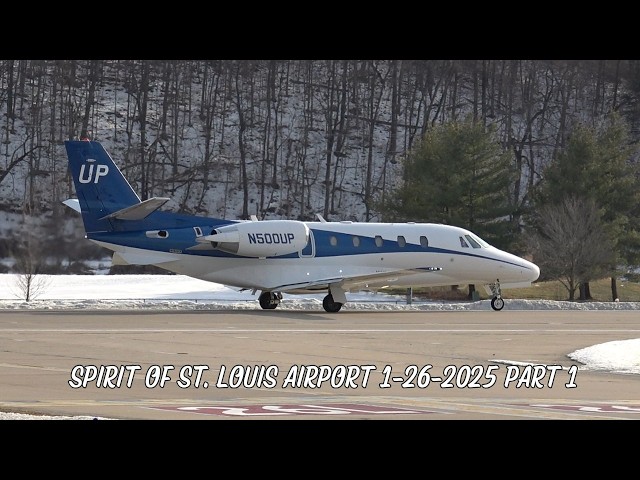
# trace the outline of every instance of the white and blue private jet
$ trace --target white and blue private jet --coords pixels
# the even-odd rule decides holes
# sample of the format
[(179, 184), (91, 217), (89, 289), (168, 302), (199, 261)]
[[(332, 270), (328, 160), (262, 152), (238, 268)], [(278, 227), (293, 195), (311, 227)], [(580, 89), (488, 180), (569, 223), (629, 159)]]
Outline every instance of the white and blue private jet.
[(182, 214), (159, 210), (170, 198), (156, 197), (141, 201), (99, 141), (65, 141), (70, 170), (78, 197), (63, 202), (81, 213), (87, 239), (114, 252), (112, 264), (153, 265), (172, 272), (241, 289), (260, 291), (259, 304), (264, 309), (275, 309), (281, 301), (283, 293), (292, 294), (327, 292), (322, 304), (326, 312), (338, 312), (347, 301), (346, 292), (366, 290), (374, 291), (391, 287), (439, 286), (472, 284), (483, 285), (492, 298), (491, 305), (494, 310), (502, 310), (504, 303), (500, 289), (526, 287), (539, 278), (539, 268), (529, 261), (491, 246), (470, 231), (455, 226), (426, 223), (364, 223), (347, 221), (329, 222), (318, 216), (319, 221), (271, 220), (230, 220)]

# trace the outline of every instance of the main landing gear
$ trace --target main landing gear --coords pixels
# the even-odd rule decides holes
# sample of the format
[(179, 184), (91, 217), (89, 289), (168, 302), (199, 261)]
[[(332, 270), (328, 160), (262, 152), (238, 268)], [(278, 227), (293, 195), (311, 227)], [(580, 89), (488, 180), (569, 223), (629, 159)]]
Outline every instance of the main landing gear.
[(259, 301), (260, 305), (263, 309), (275, 309), (279, 304), (282, 299), (282, 294), (278, 292), (262, 292), (259, 297)]
[[(279, 292), (262, 292), (259, 297), (259, 303), (262, 309), (275, 309), (280, 303), (282, 299), (282, 294)], [(335, 301), (333, 295), (330, 293), (323, 298), (323, 307), (326, 312), (333, 313), (339, 312), (343, 305), (342, 302)]]
[(504, 301), (501, 295), (501, 290), (499, 280), (497, 280), (495, 284), (490, 284), (489, 287), (493, 296), (491, 302), (491, 306), (495, 311), (499, 311), (503, 309), (504, 305)]
[(334, 301), (334, 296), (330, 293), (324, 297), (323, 302), (323, 307), (325, 311), (331, 313), (335, 313), (339, 311), (343, 305), (343, 303), (338, 302)]

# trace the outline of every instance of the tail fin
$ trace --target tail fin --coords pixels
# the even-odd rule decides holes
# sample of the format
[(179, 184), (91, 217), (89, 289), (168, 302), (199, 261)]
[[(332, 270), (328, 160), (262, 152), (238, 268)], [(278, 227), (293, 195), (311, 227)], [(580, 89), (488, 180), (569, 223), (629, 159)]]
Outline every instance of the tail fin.
[(111, 220), (121, 210), (141, 204), (140, 199), (103, 147), (99, 142), (82, 140), (84, 141), (65, 141), (70, 170), (72, 175), (86, 231), (91, 232), (113, 230)]

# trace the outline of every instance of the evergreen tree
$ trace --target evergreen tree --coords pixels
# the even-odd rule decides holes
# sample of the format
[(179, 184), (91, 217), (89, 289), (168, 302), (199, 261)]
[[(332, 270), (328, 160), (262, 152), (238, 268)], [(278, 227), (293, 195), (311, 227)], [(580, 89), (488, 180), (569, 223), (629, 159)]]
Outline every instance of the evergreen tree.
[[(609, 271), (612, 276), (612, 296), (615, 300), (615, 278), (617, 266), (621, 264), (637, 264), (640, 251), (640, 221), (638, 215), (638, 205), (640, 198), (640, 170), (637, 163), (633, 161), (634, 147), (629, 141), (628, 127), (619, 116), (613, 114), (601, 128), (589, 127), (580, 124), (574, 128), (565, 148), (558, 156), (557, 160), (547, 168), (536, 203), (540, 207), (552, 204), (558, 204), (568, 197), (579, 197), (593, 200), (602, 213), (602, 220), (605, 225), (605, 229), (612, 242), (614, 253)], [(581, 290), (581, 300), (590, 299), (588, 278), (584, 278)]]
[(448, 123), (433, 127), (411, 150), (405, 159), (403, 184), (387, 198), (386, 204), (381, 207), (387, 219), (394, 221), (417, 221), (450, 224), (469, 229), (497, 248), (510, 249), (515, 233), (510, 222), (509, 188), (513, 179), (509, 154), (503, 151), (496, 139), (494, 130), (470, 121)]

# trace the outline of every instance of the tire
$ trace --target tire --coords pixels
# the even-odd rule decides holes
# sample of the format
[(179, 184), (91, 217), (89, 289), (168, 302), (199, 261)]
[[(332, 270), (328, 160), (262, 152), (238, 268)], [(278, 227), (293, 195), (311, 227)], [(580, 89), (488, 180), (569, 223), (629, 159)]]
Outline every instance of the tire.
[(276, 300), (275, 294), (271, 292), (264, 292), (260, 294), (259, 299), (260, 306), (264, 309), (274, 309), (280, 304)]
[(496, 311), (499, 311), (503, 309), (504, 305), (504, 300), (501, 298), (495, 297), (491, 300), (491, 304), (492, 308)]
[(338, 302), (335, 302), (331, 294), (329, 294), (323, 298), (323, 308), (324, 308), (326, 312), (333, 313), (337, 313), (341, 308), (343, 304)]

